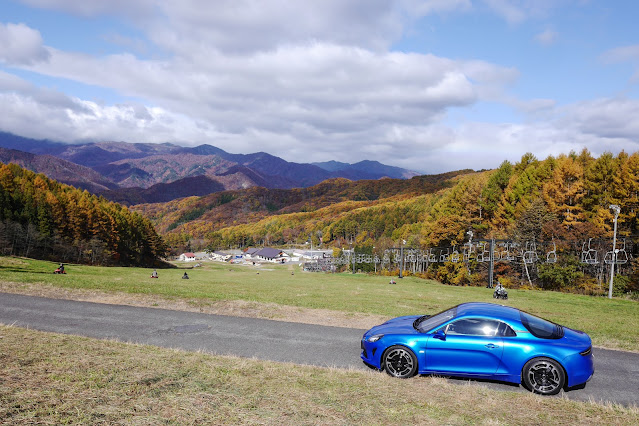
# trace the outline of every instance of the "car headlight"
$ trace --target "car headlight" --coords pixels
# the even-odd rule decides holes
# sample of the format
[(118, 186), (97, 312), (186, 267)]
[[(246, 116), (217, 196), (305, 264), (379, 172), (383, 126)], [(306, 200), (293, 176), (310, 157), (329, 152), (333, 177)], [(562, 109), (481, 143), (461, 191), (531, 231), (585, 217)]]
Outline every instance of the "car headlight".
[(385, 335), (383, 334), (375, 334), (377, 335), (370, 336), (368, 339), (369, 342), (375, 342), (382, 338)]

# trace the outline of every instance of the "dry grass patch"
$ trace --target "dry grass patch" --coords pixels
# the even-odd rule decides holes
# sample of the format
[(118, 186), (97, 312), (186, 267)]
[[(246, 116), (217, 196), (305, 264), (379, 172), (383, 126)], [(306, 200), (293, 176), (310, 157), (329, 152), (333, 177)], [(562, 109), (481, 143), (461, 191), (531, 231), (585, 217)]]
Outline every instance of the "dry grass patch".
[(0, 326), (0, 423), (13, 424), (84, 424), (109, 423), (160, 424), (449, 424), (639, 424), (639, 411), (635, 408), (572, 401), (560, 398), (543, 398), (527, 393), (494, 391), (479, 385), (461, 386), (439, 378), (423, 377), (405, 381), (392, 379), (380, 373), (331, 369), (217, 356), (27, 330), (15, 327)]

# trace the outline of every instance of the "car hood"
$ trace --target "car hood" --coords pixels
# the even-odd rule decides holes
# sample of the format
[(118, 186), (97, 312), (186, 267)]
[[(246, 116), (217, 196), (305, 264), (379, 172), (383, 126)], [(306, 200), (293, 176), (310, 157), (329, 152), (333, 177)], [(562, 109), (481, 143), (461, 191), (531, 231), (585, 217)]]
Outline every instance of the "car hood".
[(404, 316), (395, 318), (388, 321), (380, 325), (374, 327), (369, 330), (365, 335), (383, 334), (413, 334), (418, 333), (413, 326), (414, 321), (422, 316), (416, 315), (410, 316)]
[(591, 339), (589, 335), (582, 331), (571, 329), (563, 326), (564, 331), (564, 335), (563, 337), (564, 341), (572, 346), (577, 346), (586, 348), (592, 344)]

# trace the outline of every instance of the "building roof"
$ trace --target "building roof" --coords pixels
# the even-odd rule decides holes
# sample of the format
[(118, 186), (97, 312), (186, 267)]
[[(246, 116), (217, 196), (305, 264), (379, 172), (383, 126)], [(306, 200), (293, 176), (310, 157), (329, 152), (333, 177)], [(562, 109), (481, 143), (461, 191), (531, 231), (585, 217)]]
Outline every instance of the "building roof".
[(184, 253), (184, 256), (187, 257), (195, 257), (195, 254), (191, 252), (187, 252), (189, 253)]
[(258, 256), (260, 256), (266, 258), (275, 258), (281, 255), (282, 254), (282, 250), (271, 248), (265, 247), (254, 253), (253, 255)]

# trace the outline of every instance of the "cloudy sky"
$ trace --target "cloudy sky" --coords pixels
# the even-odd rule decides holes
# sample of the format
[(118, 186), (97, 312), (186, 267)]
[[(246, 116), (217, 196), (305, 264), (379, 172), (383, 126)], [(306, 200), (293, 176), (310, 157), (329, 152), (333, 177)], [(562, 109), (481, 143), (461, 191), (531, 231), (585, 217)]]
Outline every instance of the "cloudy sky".
[(88, 141), (167, 142), (188, 145), (211, 144), (233, 153), (268, 152), (294, 162), (338, 160), (351, 163), (368, 159), (427, 173), (496, 167), (505, 159), (516, 161), (528, 151), (540, 158), (586, 147), (594, 154), (639, 151), (639, 2), (632, 0), (80, 0), (2, 0), (0, 4), (0, 130), (24, 136), (69, 142)]

